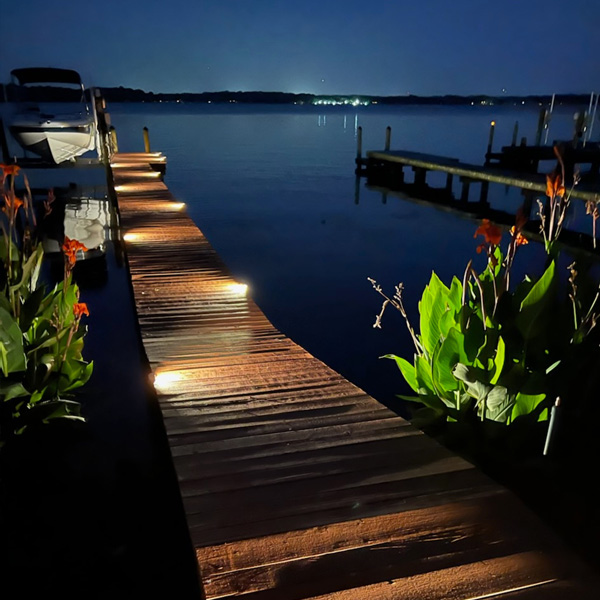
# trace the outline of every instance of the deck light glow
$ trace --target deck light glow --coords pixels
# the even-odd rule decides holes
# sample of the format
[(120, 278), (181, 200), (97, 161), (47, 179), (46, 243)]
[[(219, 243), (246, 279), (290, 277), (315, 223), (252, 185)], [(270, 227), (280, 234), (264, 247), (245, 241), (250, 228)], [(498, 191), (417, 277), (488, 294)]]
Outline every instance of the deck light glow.
[(229, 290), (234, 293), (241, 296), (245, 296), (247, 293), (248, 289), (248, 285), (243, 283), (233, 282), (235, 283), (232, 283), (228, 284)]
[(134, 232), (129, 232), (123, 235), (123, 240), (127, 242), (138, 241), (142, 237), (141, 234)]
[(157, 371), (154, 375), (153, 385), (158, 392), (165, 393), (169, 391), (175, 383), (182, 381), (184, 379), (183, 374), (179, 371), (168, 371)]

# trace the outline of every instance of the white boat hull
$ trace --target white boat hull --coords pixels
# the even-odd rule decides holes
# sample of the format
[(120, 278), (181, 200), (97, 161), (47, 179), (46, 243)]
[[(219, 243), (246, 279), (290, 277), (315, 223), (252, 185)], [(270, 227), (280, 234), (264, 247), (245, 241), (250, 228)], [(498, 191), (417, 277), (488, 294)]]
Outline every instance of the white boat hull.
[(96, 148), (96, 128), (92, 118), (77, 116), (68, 116), (22, 115), (15, 118), (9, 127), (12, 135), (22, 148), (33, 153), (50, 162), (57, 164), (70, 160)]

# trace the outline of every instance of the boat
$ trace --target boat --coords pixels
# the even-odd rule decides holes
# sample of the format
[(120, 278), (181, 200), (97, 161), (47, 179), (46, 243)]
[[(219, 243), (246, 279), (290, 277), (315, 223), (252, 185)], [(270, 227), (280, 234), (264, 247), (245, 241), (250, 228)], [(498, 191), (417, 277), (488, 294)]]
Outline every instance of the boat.
[[(86, 100), (86, 92), (79, 74), (75, 70), (52, 68), (21, 68), (10, 71), (16, 90), (16, 98), (20, 105), (25, 102), (25, 106), (14, 115), (9, 125), (9, 132), (24, 150), (32, 152), (50, 163), (59, 164), (68, 161), (74, 161), (77, 156), (96, 149), (96, 117)], [(64, 107), (64, 100), (75, 101), (75, 106), (73, 112), (58, 113), (50, 110), (39, 102), (41, 96), (53, 100), (60, 100)]]

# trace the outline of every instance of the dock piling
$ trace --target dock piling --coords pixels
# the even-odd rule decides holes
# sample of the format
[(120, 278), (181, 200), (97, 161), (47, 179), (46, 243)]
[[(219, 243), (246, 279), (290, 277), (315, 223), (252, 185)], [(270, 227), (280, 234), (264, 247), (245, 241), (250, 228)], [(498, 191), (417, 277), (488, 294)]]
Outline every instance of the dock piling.
[(144, 148), (146, 153), (150, 153), (151, 152), (150, 147), (149, 135), (149, 131), (147, 127), (143, 128)]
[(495, 127), (495, 121), (491, 121), (490, 125), (490, 129), (487, 150), (486, 154), (486, 158), (485, 165), (489, 164), (489, 158), (492, 151), (492, 149)]
[(111, 150), (111, 154), (117, 153), (118, 151), (118, 144), (116, 131), (115, 127), (111, 125), (109, 129), (110, 140)]
[(519, 124), (518, 120), (517, 120), (514, 125), (512, 137), (511, 146), (516, 146), (518, 136)]
[(547, 110), (544, 108), (540, 110), (539, 114), (535, 142), (535, 146), (539, 146), (541, 143), (542, 134), (546, 120)]
[(2, 153), (3, 162), (6, 164), (10, 164), (10, 159), (7, 140), (3, 121), (0, 116), (0, 149)]
[(385, 151), (389, 151), (390, 150), (391, 138), (391, 127), (387, 126), (386, 130), (385, 147)]

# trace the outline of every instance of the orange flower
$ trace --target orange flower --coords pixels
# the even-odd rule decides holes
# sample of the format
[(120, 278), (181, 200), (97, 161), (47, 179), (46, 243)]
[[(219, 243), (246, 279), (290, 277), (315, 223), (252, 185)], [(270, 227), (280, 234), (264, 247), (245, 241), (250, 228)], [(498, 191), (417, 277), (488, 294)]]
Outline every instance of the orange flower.
[(515, 226), (513, 226), (510, 231), (511, 235), (515, 238), (515, 242), (516, 246), (518, 246), (525, 245), (529, 243), (527, 239), (519, 232), (517, 230)]
[(10, 165), (0, 164), (0, 168), (2, 168), (3, 176), (4, 177), (11, 175), (14, 177), (17, 176), (20, 170), (19, 166), (14, 164)]
[(546, 176), (546, 181), (547, 185), (546, 190), (546, 194), (550, 199), (557, 197), (563, 197), (565, 193), (565, 188), (563, 184), (561, 175), (557, 173), (551, 173)]
[(83, 244), (77, 240), (72, 240), (66, 236), (65, 237), (64, 242), (62, 246), (62, 249), (69, 264), (71, 266), (75, 264), (77, 259), (76, 255), (78, 250), (86, 251), (87, 247)]
[(5, 202), (2, 211), (7, 214), (8, 218), (12, 220), (16, 215), (19, 208), (24, 204), (22, 200), (17, 197), (12, 192), (4, 193)]
[(89, 311), (87, 306), (86, 303), (75, 303), (73, 306), (73, 311), (76, 318), (80, 318), (84, 315), (89, 316)]
[[(484, 236), (486, 243), (493, 245), (499, 245), (501, 241), (502, 235), (500, 228), (490, 222), (489, 219), (483, 219), (481, 224), (476, 231), (473, 237), (480, 235)], [(482, 252), (479, 248), (477, 252)]]

